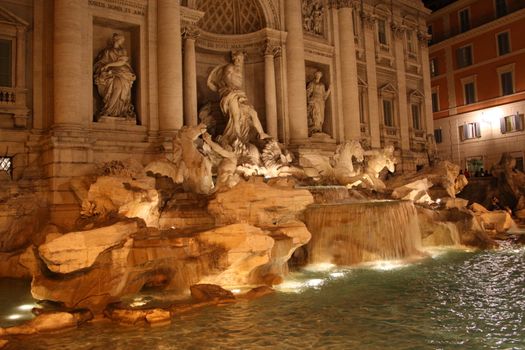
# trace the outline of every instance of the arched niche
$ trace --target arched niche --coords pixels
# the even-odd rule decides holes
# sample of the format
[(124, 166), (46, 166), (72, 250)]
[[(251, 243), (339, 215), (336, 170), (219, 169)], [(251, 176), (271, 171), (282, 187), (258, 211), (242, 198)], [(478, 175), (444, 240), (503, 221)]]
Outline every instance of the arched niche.
[[(218, 102), (219, 98), (218, 94), (209, 90), (206, 83), (208, 76), (214, 67), (231, 62), (231, 51), (241, 51), (246, 53), (244, 68), (244, 85), (249, 101), (257, 111), (262, 124), (266, 128), (266, 97), (264, 92), (265, 80), (265, 65), (264, 52), (268, 45), (277, 48), (282, 47), (286, 40), (286, 33), (279, 30), (279, 24), (278, 12), (271, 0), (186, 0), (181, 3), (189, 9), (203, 13), (202, 18), (195, 24), (199, 28), (200, 34), (196, 42), (197, 95), (199, 108), (209, 102)], [(276, 58), (276, 81), (285, 73), (277, 69), (282, 69), (282, 64), (278, 64), (279, 58)], [(277, 86), (277, 94), (282, 94), (282, 86)], [(249, 18), (252, 23), (242, 26)], [(230, 24), (223, 24), (228, 20)], [(216, 26), (214, 21), (219, 22)]]

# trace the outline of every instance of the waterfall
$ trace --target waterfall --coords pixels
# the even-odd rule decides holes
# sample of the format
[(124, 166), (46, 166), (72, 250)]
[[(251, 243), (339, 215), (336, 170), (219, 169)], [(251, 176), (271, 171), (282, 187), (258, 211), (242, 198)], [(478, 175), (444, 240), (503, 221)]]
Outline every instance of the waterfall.
[(408, 201), (366, 201), (368, 202), (328, 204), (314, 205), (309, 207), (305, 214), (305, 220), (308, 228), (312, 234), (312, 238), (308, 246), (308, 259), (310, 263), (330, 262), (339, 265), (349, 265), (367, 261), (402, 259), (421, 254), (419, 250), (421, 246), (421, 236), (419, 228), (417, 212), (412, 202)]

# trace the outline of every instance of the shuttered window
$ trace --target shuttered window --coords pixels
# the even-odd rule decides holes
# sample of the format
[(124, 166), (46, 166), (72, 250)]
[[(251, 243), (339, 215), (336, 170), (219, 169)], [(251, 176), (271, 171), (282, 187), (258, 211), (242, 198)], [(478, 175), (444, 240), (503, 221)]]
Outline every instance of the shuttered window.
[(459, 133), (461, 141), (478, 138), (482, 137), (481, 136), (480, 124), (477, 122), (473, 122), (475, 123), (467, 123), (463, 125), (459, 126)]
[(518, 131), (523, 131), (524, 129), (523, 114), (516, 113), (515, 115), (506, 116), (501, 118), (500, 119), (500, 129), (502, 134)]

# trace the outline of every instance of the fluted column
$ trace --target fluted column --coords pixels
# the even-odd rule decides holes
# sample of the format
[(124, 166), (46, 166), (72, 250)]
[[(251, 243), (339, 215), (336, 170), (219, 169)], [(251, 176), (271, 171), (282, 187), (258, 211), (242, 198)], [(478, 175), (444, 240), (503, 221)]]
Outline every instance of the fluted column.
[(407, 97), (407, 88), (406, 75), (405, 60), (408, 59), (405, 54), (404, 47), (404, 43), (406, 32), (408, 29), (401, 25), (396, 23), (392, 23), (391, 28), (394, 34), (394, 39), (395, 61), (398, 96), (399, 120), (399, 127), (401, 142), (401, 149), (405, 151), (410, 150), (410, 127), (412, 126)]
[(360, 140), (360, 133), (359, 102), (359, 94), (357, 74), (357, 67), (356, 50), (354, 38), (352, 9), (351, 4), (347, 1), (339, 1), (337, 5), (339, 8), (338, 12), (340, 55), (342, 94), (342, 103), (344, 126), (344, 138), (347, 140)]
[(301, 0), (287, 0), (284, 2), (285, 10), (285, 19), (286, 29), (288, 33), (286, 50), (287, 68), (287, 80), (289, 125), (291, 141), (304, 139), (308, 138), (307, 106), (306, 91), (305, 62), (301, 5)]
[(375, 45), (376, 26), (375, 24), (376, 20), (373, 15), (365, 13), (362, 17), (364, 24), (365, 50), (366, 62), (366, 71), (368, 87), (369, 117), (370, 134), (371, 146), (378, 149), (381, 145), (380, 130), (378, 89), (377, 78), (376, 58)]
[(197, 87), (196, 59), (195, 48), (195, 42), (200, 33), (199, 32), (198, 28), (187, 26), (189, 27), (185, 27), (182, 35), (184, 40), (184, 86), (183, 90), (184, 102), (184, 124), (191, 126), (198, 124)]
[(430, 36), (424, 31), (422, 30), (418, 32), (418, 37), (420, 48), (420, 55), (422, 68), (423, 82), (423, 93), (425, 97), (424, 111), (426, 120), (426, 128), (427, 134), (433, 135), (434, 128), (433, 117), (432, 104), (432, 100), (431, 96), (432, 94), (431, 85), (430, 70), (429, 57), (428, 40), (430, 40)]
[(81, 114), (79, 108), (78, 98), (81, 87), (82, 51), (81, 26), (83, 14), (80, 0), (54, 0), (54, 64), (53, 76), (54, 90), (54, 126), (75, 126), (79, 127), (82, 122)]
[(277, 140), (278, 137), (277, 102), (276, 95), (276, 89), (275, 68), (274, 59), (276, 54), (280, 48), (275, 46), (268, 42), (265, 42), (263, 49), (264, 60), (265, 64), (265, 92), (266, 126), (266, 132)]
[(157, 14), (158, 20), (157, 30), (158, 34), (158, 102), (159, 124), (161, 133), (170, 133), (180, 128), (183, 124), (182, 62), (181, 38), (180, 23), (180, 0), (158, 0)]

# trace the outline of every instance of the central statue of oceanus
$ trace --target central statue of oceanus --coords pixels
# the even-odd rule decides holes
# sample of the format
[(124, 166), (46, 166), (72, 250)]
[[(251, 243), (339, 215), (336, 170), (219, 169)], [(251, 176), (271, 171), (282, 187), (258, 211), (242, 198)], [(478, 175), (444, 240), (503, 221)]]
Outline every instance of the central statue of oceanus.
[(217, 92), (220, 96), (220, 107), (222, 112), (228, 119), (226, 127), (223, 133), (218, 139), (219, 142), (223, 147), (232, 145), (237, 139), (244, 144), (250, 143), (257, 137), (264, 139), (269, 137), (264, 131), (255, 109), (248, 101), (246, 94), (242, 89), (243, 81), (243, 74), (244, 53), (240, 52), (232, 52), (232, 62), (225, 65), (219, 66), (213, 69), (208, 78), (207, 85), (211, 91)]

